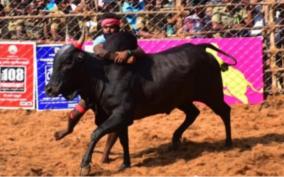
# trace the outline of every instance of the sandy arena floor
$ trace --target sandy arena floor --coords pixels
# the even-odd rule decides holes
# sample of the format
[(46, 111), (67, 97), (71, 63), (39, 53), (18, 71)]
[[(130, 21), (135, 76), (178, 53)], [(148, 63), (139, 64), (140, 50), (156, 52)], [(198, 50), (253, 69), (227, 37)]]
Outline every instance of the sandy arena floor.
[[(177, 151), (169, 150), (172, 133), (184, 119), (184, 114), (178, 110), (174, 110), (170, 115), (155, 115), (135, 122), (129, 129), (132, 168), (117, 173), (116, 168), (122, 163), (122, 150), (120, 144), (116, 143), (111, 156), (112, 162), (108, 164), (99, 164), (104, 145), (105, 137), (98, 143), (92, 161), (91, 175), (116, 175), (120, 176), (131, 175), (218, 175), (255, 175), (284, 176), (284, 95), (267, 98), (267, 103), (262, 106), (258, 105), (250, 106), (239, 105), (232, 108), (232, 134), (234, 146), (230, 149), (224, 148), (225, 131), (221, 119), (205, 107), (201, 107), (201, 114), (192, 126), (184, 133), (181, 148)], [(72, 134), (60, 141), (55, 141), (53, 134), (66, 126), (67, 112), (51, 111), (39, 112), (0, 110), (0, 176), (10, 176), (14, 175), (21, 176), (34, 175), (39, 176), (54, 175), (79, 175), (81, 158), (85, 151), (89, 140), (91, 131), (95, 128), (92, 111), (87, 112)]]

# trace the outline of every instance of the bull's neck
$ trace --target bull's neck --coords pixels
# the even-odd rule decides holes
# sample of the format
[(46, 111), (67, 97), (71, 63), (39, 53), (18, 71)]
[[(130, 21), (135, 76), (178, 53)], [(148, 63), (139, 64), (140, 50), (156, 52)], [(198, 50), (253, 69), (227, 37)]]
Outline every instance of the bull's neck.
[(103, 62), (96, 59), (97, 58), (91, 57), (85, 57), (86, 61), (80, 66), (80, 70), (78, 74), (79, 75), (78, 82), (79, 91), (82, 97), (86, 97), (86, 96), (90, 97), (91, 95), (92, 99), (98, 99), (100, 93), (102, 88), (101, 89), (104, 78), (104, 71)]

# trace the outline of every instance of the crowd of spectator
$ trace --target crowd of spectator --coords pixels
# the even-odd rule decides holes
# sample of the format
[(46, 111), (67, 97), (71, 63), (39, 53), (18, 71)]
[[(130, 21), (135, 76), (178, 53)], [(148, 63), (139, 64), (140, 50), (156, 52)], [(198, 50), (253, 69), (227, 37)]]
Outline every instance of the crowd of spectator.
[[(264, 7), (258, 2), (264, 2), (259, 0), (181, 0), (179, 6), (175, 0), (73, 0), (0, 0), (0, 37), (2, 39), (23, 40), (27, 39), (32, 40), (42, 40), (61, 41), (65, 39), (66, 31), (76, 39), (80, 34), (78, 32), (83, 25), (88, 26), (90, 37), (93, 38), (100, 32), (99, 21), (99, 16), (90, 14), (102, 12), (117, 12), (122, 13), (122, 25), (124, 29), (132, 30), (141, 38), (184, 37), (194, 38), (199, 37), (234, 37), (243, 36), (241, 37), (262, 35), (262, 28), (265, 24), (264, 11)], [(281, 17), (284, 15), (280, 7), (275, 16)], [(24, 16), (33, 18), (19, 18), (9, 19), (1, 17), (12, 17)], [(64, 17), (64, 18), (52, 17), (49, 15), (55, 15)], [(87, 14), (82, 16), (71, 15), (73, 14)], [(278, 17), (278, 23), (283, 24)], [(145, 13), (154, 11), (158, 13)], [(45, 17), (47, 14), (49, 18)]]

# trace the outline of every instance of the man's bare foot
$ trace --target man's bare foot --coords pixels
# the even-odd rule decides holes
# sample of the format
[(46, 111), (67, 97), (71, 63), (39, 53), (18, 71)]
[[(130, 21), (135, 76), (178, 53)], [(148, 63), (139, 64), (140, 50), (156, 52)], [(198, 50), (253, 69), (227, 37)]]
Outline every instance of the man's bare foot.
[(63, 138), (70, 133), (72, 133), (67, 130), (62, 130), (60, 131), (55, 132), (54, 136), (57, 141)]

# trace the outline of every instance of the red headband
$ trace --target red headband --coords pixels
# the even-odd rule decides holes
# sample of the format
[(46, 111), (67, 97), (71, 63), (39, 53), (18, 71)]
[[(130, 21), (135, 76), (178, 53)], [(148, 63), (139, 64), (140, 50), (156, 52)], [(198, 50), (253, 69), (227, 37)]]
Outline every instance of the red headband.
[(101, 24), (103, 27), (107, 25), (115, 25), (119, 26), (120, 24), (120, 20), (118, 19), (112, 18), (108, 18), (103, 20), (102, 20)]

